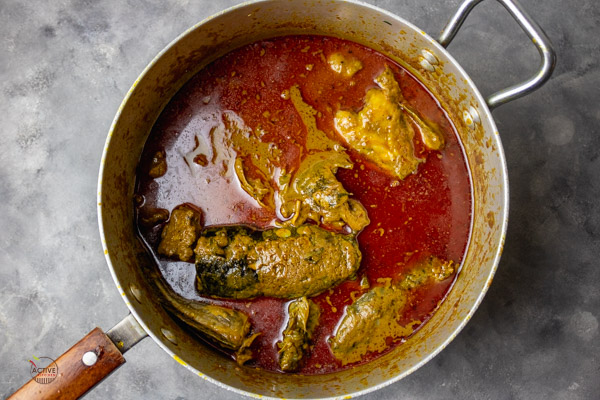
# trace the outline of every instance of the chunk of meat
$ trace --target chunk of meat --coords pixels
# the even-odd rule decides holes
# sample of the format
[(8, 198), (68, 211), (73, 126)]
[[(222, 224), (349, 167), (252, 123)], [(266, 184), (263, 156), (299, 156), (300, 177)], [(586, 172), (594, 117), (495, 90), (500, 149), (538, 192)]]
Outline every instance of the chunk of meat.
[(386, 345), (385, 338), (404, 333), (404, 329), (394, 321), (399, 312), (406, 304), (405, 293), (393, 287), (376, 287), (361, 296), (350, 306), (346, 309), (342, 320), (330, 342), (332, 351), (335, 357), (342, 361), (343, 365), (354, 362), (360, 361), (367, 352), (384, 350)]
[(247, 315), (239, 311), (224, 307), (215, 305), (192, 301), (182, 298), (176, 301), (172, 301), (173, 308), (181, 319), (188, 325), (217, 342), (222, 346), (229, 349), (236, 350), (242, 346), (251, 326), (249, 321)]
[(182, 322), (203, 336), (221, 347), (235, 351), (236, 360), (240, 365), (252, 358), (249, 347), (253, 341), (260, 333), (250, 334), (252, 327), (247, 315), (240, 311), (221, 306), (190, 300), (177, 294), (164, 283), (162, 277), (156, 276), (152, 281), (164, 298), (163, 306), (173, 317)]
[(353, 76), (357, 72), (363, 68), (362, 62), (356, 58), (348, 54), (344, 54), (340, 52), (336, 52), (328, 55), (327, 61), (331, 69), (344, 77), (349, 78)]
[(165, 174), (167, 170), (167, 166), (166, 155), (164, 151), (160, 150), (155, 153), (155, 154), (151, 161), (149, 172), (150, 177), (155, 178), (161, 177)]
[(318, 321), (320, 313), (318, 305), (304, 297), (289, 302), (288, 309), (288, 320), (287, 325), (282, 335), (282, 341), (278, 343), (279, 351), (279, 363), (282, 370), (288, 372), (293, 371), (297, 369), (305, 353), (308, 351), (313, 331)]
[(178, 259), (182, 261), (192, 261), (194, 256), (193, 247), (199, 235), (202, 228), (201, 219), (201, 212), (187, 205), (183, 205), (176, 208), (172, 211), (170, 220), (164, 228), (161, 234), (161, 241), (158, 247), (158, 253), (165, 256)]
[(387, 65), (385, 69), (375, 80), (379, 87), (367, 90), (364, 106), (359, 112), (341, 110), (336, 113), (334, 122), (336, 129), (348, 144), (372, 161), (381, 168), (401, 179), (417, 171), (419, 163), (426, 161), (416, 155), (413, 140), (415, 133), (411, 121), (418, 127), (424, 144), (430, 148), (437, 150), (443, 146), (444, 140), (440, 132), (433, 123), (426, 122), (406, 104), (398, 84), (394, 77), (392, 70)]
[(375, 287), (362, 295), (351, 305), (347, 307), (340, 323), (334, 335), (330, 340), (330, 345), (334, 356), (340, 360), (343, 365), (359, 361), (369, 352), (382, 351), (387, 348), (388, 339), (396, 340), (402, 337), (406, 337), (413, 333), (413, 328), (420, 325), (422, 321), (415, 321), (404, 326), (400, 325), (397, 321), (401, 312), (405, 308), (412, 290), (418, 287), (429, 283), (446, 279), (456, 272), (452, 261), (444, 261), (436, 257), (432, 257), (418, 265), (398, 282)]
[[(256, 231), (246, 227), (225, 227), (206, 230), (198, 240), (195, 250), (196, 255), (197, 287), (200, 293), (217, 297), (242, 299), (265, 296), (290, 299), (306, 296), (314, 296), (336, 285), (353, 276), (360, 265), (361, 255), (355, 236), (334, 233), (313, 225), (303, 225), (296, 228), (280, 228), (263, 231)], [(221, 238), (227, 236), (226, 241)]]
[(339, 228), (347, 224), (355, 233), (361, 230), (370, 223), (366, 210), (360, 202), (349, 198), (350, 194), (337, 179), (335, 175), (339, 168), (350, 169), (354, 166), (345, 152), (327, 151), (309, 155), (303, 160), (290, 185), (280, 192), (280, 197), (282, 205), (281, 212), (286, 217), (293, 216), (289, 223), (297, 226), (303, 223), (309, 218), (318, 223), (322, 223)]

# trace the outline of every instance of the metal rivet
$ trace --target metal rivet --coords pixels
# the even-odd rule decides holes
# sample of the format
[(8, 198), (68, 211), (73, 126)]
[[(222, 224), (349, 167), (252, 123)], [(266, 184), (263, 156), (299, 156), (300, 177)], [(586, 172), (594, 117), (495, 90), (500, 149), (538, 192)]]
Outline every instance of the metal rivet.
[(161, 332), (165, 338), (175, 345), (177, 344), (177, 340), (174, 334), (169, 330), (165, 328), (161, 328)]
[(471, 105), (469, 107), (469, 111), (471, 115), (474, 122), (478, 124), (481, 123), (481, 120), (478, 112), (476, 108)]
[(142, 294), (140, 290), (135, 284), (131, 284), (130, 287), (130, 291), (133, 297), (140, 303), (141, 303)]
[(91, 351), (84, 353), (83, 358), (82, 356), (82, 361), (86, 366), (90, 366), (94, 365), (97, 361), (98, 358), (95, 352)]
[(468, 110), (464, 110), (463, 113), (463, 119), (466, 125), (473, 128), (474, 124), (473, 118)]
[(463, 111), (463, 119), (466, 125), (467, 125), (472, 128), (474, 128), (476, 124), (480, 124), (481, 120), (478, 111), (471, 105), (469, 105), (467, 109)]
[(425, 69), (431, 72), (433, 72), (435, 71), (435, 67), (426, 59), (423, 57), (419, 57), (420, 61), (420, 65)]
[(439, 62), (435, 55), (428, 50), (427, 49), (423, 49), (421, 52), (422, 55), (424, 59), (425, 59), (432, 65), (437, 65)]

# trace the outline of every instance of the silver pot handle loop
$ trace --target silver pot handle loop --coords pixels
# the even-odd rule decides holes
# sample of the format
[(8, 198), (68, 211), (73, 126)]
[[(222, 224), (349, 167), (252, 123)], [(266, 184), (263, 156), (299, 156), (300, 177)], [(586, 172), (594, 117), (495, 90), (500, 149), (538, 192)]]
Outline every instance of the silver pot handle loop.
[[(549, 78), (553, 71), (556, 61), (556, 54), (549, 39), (539, 25), (533, 20), (516, 0), (495, 0), (501, 3), (526, 33), (536, 46), (540, 54), (541, 60), (540, 66), (536, 74), (524, 82), (517, 84), (501, 90), (489, 96), (486, 101), (490, 109), (524, 96), (532, 92), (542, 86)], [(441, 33), (438, 41), (443, 47), (447, 47), (456, 35), (466, 18), (476, 5), (484, 0), (466, 0), (459, 8), (455, 14), (449, 21)]]

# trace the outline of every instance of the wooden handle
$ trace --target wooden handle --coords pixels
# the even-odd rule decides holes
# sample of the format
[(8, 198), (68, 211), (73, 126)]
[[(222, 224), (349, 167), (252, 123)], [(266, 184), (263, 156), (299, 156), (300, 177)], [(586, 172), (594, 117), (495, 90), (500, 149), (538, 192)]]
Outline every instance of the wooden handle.
[[(41, 372), (9, 397), (9, 400), (24, 399), (60, 399), (64, 400), (77, 399), (106, 377), (114, 370), (126, 361), (119, 350), (106, 334), (100, 328), (96, 328), (56, 360), (54, 365), (45, 371)], [(52, 367), (56, 368), (55, 372)]]

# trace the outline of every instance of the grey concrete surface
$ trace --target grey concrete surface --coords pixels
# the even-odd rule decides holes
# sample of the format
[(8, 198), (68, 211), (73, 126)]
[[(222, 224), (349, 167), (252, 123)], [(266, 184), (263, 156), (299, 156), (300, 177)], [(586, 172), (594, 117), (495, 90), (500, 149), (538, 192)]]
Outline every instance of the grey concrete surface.
[[(125, 93), (142, 69), (166, 44), (191, 25), (237, 1), (180, 0), (108, 1), (74, 0), (0, 0), (0, 322), (0, 396), (5, 397), (29, 379), (28, 359), (34, 356), (57, 356), (97, 325), (107, 330), (128, 312), (113, 284), (101, 250), (96, 217), (96, 182), (101, 153), (109, 125)], [(597, 1), (521, 0), (551, 38), (559, 56), (554, 77), (538, 92), (497, 109), (494, 113), (505, 148), (511, 185), (510, 223), (503, 257), (491, 290), (466, 328), (441, 354), (411, 376), (366, 397), (378, 399), (600, 399), (600, 341), (598, 325), (600, 314), (600, 141), (600, 39), (600, 7)], [(498, 4), (489, 0), (476, 9), (449, 50), (463, 64), (485, 95), (533, 73), (537, 64), (537, 52)], [(128, 362), (91, 392), (86, 399), (221, 399), (242, 398), (201, 379), (180, 366), (148, 338), (126, 354)], [(408, 19), (435, 37), (460, 1), (456, 0), (373, 0), (368, 1)]]

